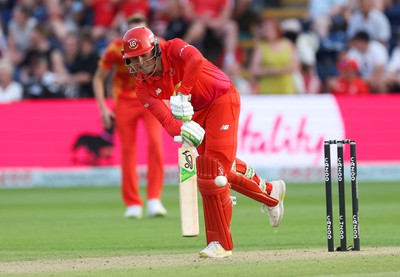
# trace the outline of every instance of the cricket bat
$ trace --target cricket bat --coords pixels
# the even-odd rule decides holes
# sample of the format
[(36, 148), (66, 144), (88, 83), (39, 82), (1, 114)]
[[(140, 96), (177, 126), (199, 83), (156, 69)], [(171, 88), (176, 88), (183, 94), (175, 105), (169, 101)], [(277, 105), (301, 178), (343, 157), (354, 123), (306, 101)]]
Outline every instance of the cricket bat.
[(180, 137), (174, 137), (175, 141), (182, 142), (182, 146), (178, 149), (178, 154), (179, 174), (180, 178), (179, 189), (180, 213), (181, 219), (181, 231), (183, 237), (195, 237), (199, 235), (199, 228), (198, 205), (197, 186), (196, 163), (196, 151), (194, 146), (190, 146), (187, 142)]

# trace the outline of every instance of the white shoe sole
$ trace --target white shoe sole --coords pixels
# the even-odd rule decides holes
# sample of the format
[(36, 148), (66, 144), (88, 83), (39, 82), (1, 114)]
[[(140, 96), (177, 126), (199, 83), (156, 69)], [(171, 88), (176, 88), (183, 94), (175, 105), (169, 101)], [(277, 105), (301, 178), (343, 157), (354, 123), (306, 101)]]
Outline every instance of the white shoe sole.
[(124, 216), (125, 218), (130, 219), (141, 219), (143, 217), (142, 214), (138, 215), (139, 214), (135, 214), (125, 213)]
[(147, 204), (147, 213), (149, 217), (164, 217), (167, 215), (167, 211), (162, 204), (160, 200), (153, 199), (155, 200), (149, 200)]
[(127, 219), (142, 219), (142, 216), (130, 215), (125, 215), (123, 216)]
[(232, 251), (228, 251), (222, 250), (220, 251), (215, 251), (211, 252), (205, 251), (201, 251), (199, 254), (201, 259), (202, 258), (224, 258), (228, 257), (232, 255)]
[(232, 251), (230, 250), (226, 251), (220, 244), (218, 241), (213, 241), (209, 243), (205, 249), (203, 249), (199, 254), (201, 259), (202, 258), (224, 258), (228, 257), (232, 255)]
[(168, 214), (167, 213), (162, 211), (161, 213), (161, 211), (159, 212), (153, 213), (149, 213), (149, 217), (164, 217)]
[(284, 181), (282, 180), (278, 180), (276, 181), (272, 181), (273, 186), (277, 185), (278, 187), (279, 185), (279, 194), (277, 197), (272, 195), (271, 196), (279, 200), (279, 202), (277, 206), (273, 207), (268, 207), (268, 211), (269, 213), (273, 211), (275, 211), (275, 209), (279, 209), (280, 212), (278, 220), (275, 221), (277, 222), (271, 222), (271, 219), (270, 222), (271, 226), (274, 227), (278, 227), (280, 224), (282, 220), (284, 213), (284, 200), (286, 193), (286, 185)]

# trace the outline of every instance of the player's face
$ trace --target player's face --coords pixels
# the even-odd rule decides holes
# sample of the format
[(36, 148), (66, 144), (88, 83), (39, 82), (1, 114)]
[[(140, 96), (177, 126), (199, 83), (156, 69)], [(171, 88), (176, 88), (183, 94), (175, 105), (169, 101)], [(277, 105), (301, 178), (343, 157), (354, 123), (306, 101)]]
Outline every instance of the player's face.
[(136, 57), (130, 58), (130, 66), (137, 72), (142, 72), (142, 74), (150, 74), (154, 71), (154, 67), (156, 64), (156, 59), (153, 49), (152, 51)]

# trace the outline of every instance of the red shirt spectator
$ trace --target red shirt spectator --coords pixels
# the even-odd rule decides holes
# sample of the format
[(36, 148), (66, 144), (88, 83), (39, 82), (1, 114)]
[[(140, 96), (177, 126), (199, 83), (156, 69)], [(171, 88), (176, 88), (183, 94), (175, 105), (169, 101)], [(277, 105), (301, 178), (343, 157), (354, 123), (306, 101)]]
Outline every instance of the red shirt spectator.
[(189, 1), (193, 6), (194, 11), (196, 15), (197, 16), (209, 18), (217, 18), (225, 8), (225, 7), (230, 5), (230, 2), (226, 0), (189, 0)]
[(358, 65), (356, 61), (348, 58), (344, 58), (343, 60), (339, 61), (338, 66), (337, 66), (339, 70), (340, 74), (336, 79), (332, 80), (330, 86), (330, 90), (332, 94), (339, 95), (365, 95), (370, 93), (369, 87), (365, 80), (362, 79), (359, 75)]
[(133, 14), (139, 13), (144, 15), (148, 17), (150, 12), (149, 1), (137, 0), (123, 0), (120, 5), (119, 10), (123, 15), (125, 19), (126, 19)]
[(96, 26), (100, 26), (107, 27), (111, 25), (118, 10), (117, 2), (120, 2), (117, 0), (93, 0), (90, 2), (90, 6), (93, 10), (94, 17), (93, 20), (93, 25)]

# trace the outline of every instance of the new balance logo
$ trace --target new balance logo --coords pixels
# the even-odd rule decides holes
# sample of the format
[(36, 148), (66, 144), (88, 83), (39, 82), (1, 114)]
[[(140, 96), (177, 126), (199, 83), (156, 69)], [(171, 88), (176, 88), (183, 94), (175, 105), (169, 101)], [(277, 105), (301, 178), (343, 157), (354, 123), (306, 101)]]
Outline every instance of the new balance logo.
[(221, 130), (228, 130), (229, 129), (229, 125), (227, 124), (223, 124), (220, 129)]

